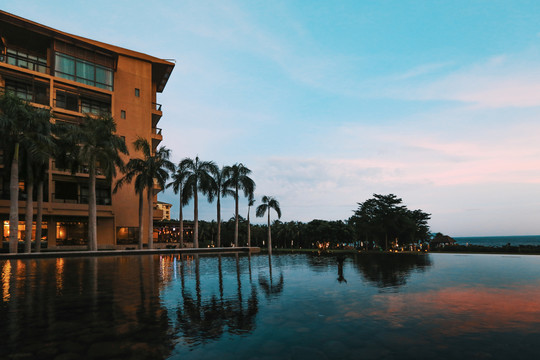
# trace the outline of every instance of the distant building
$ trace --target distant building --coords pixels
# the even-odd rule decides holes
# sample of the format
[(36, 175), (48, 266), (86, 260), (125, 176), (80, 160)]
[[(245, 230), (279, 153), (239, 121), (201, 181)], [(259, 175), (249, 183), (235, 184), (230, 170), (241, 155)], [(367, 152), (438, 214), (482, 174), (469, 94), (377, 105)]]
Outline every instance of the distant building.
[[(131, 156), (137, 156), (132, 144), (139, 137), (147, 139), (154, 150), (162, 140), (162, 130), (156, 126), (162, 116), (162, 107), (156, 100), (157, 93), (162, 92), (174, 67), (173, 63), (152, 56), (56, 30), (0, 10), (0, 91), (5, 90), (13, 92), (36, 107), (52, 108), (53, 122), (80, 123), (85, 115), (111, 114), (117, 123), (117, 134), (125, 138)], [(88, 211), (88, 176), (86, 167), (81, 167), (75, 175), (65, 169), (57, 167), (52, 158), (49, 164), (48, 179), (44, 196), (44, 239), (49, 248), (78, 248), (87, 245)], [(116, 194), (111, 194), (111, 183), (102, 175), (97, 175), (97, 204), (98, 248), (109, 248), (137, 243), (138, 223), (138, 198), (132, 185), (125, 186)], [(9, 236), (9, 170), (0, 165), (0, 219), (3, 223), (2, 229), (4, 240)], [(23, 221), (26, 195), (23, 182), (21, 182), (19, 240), (24, 232)], [(144, 227), (146, 228), (148, 214), (144, 212)], [(157, 185), (154, 189), (155, 195), (161, 190)]]
[(154, 221), (159, 220), (171, 220), (170, 211), (172, 204), (167, 203), (159, 201), (158, 200), (155, 208), (156, 210), (154, 213)]

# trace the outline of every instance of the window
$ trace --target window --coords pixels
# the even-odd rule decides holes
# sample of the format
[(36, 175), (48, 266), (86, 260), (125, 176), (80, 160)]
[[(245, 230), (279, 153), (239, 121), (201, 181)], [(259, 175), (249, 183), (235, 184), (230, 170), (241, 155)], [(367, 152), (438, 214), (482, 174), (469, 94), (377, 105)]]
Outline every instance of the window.
[(73, 80), (81, 83), (112, 91), (113, 89), (113, 73), (112, 69), (81, 59), (77, 59), (72, 56), (60, 53), (56, 53), (55, 62), (55, 75), (69, 80)]
[(79, 111), (79, 99), (77, 95), (75, 94), (59, 90), (57, 90), (56, 93), (56, 107), (62, 108), (68, 110), (75, 111)]
[(13, 93), (23, 100), (40, 104), (45, 105), (49, 105), (48, 86), (37, 82), (30, 82), (30, 83), (15, 81), (10, 79), (6, 79), (5, 84), (6, 90)]
[(28, 53), (24, 51), (13, 49), (7, 49), (7, 63), (9, 64), (39, 72), (46, 73), (47, 71), (47, 62), (46, 58)]
[(106, 102), (88, 98), (81, 98), (81, 112), (90, 114), (99, 115), (106, 115), (110, 114), (110, 104)]
[(140, 89), (136, 88), (135, 89), (135, 95), (136, 97), (140, 97)]
[(121, 110), (121, 117), (122, 119), (126, 119), (126, 111), (125, 110)]
[(56, 202), (63, 202), (78, 203), (78, 188), (77, 183), (73, 182), (59, 181), (55, 181), (55, 192), (54, 197)]
[(58, 246), (75, 245), (87, 245), (88, 227), (88, 222), (58, 222), (56, 225), (56, 243)]
[(119, 245), (123, 245), (138, 244), (138, 240), (139, 228), (137, 227), (117, 227), (117, 244)]

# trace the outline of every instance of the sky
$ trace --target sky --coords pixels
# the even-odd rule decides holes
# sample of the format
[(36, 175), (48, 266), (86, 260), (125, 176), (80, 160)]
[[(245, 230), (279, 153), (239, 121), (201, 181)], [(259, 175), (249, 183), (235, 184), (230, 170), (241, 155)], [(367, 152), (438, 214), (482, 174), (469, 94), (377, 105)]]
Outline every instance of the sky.
[[(453, 236), (524, 235), (540, 234), (540, 23), (540, 2), (515, 0), (415, 1), (411, 0), (351, 1), (203, 1), (138, 0), (122, 1), (17, 1), (0, 4), (1, 9), (60, 30), (167, 59), (175, 59), (176, 65), (163, 93), (157, 95), (164, 114), (158, 126), (164, 129), (163, 145), (172, 150), (172, 160), (176, 163), (186, 157), (215, 161), (220, 166), (242, 163), (252, 170), (257, 205), (263, 195), (275, 196), (281, 204), (282, 221), (347, 220), (359, 204), (377, 194), (397, 194), (409, 209), (420, 209), (431, 214), (430, 229)], [(199, 215), (204, 220), (215, 220), (215, 205), (201, 201)], [(158, 199), (172, 204), (172, 218), (178, 218), (178, 198), (169, 190)], [(233, 198), (222, 200), (222, 217), (226, 220), (234, 215)], [(247, 201), (241, 200), (241, 216), (247, 216)], [(192, 204), (183, 209), (187, 218), (192, 218)]]

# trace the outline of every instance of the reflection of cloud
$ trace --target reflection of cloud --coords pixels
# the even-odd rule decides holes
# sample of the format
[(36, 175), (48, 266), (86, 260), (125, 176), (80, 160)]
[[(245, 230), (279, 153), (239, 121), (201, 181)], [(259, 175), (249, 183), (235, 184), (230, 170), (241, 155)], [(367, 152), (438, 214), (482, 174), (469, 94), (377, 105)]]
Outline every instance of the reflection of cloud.
[[(467, 288), (456, 287), (448, 288), (438, 291), (429, 291), (420, 293), (400, 294), (379, 294), (374, 296), (375, 306), (367, 311), (367, 315), (388, 321), (393, 327), (403, 327), (412, 317), (425, 326), (431, 328), (435, 327), (437, 333), (447, 336), (455, 336), (474, 332), (493, 331), (516, 331), (537, 328), (540, 324), (540, 304), (537, 299), (540, 298), (540, 289), (536, 286), (526, 286), (528, 287), (498, 289), (485, 287)], [(353, 317), (358, 313), (350, 312), (349, 314)]]

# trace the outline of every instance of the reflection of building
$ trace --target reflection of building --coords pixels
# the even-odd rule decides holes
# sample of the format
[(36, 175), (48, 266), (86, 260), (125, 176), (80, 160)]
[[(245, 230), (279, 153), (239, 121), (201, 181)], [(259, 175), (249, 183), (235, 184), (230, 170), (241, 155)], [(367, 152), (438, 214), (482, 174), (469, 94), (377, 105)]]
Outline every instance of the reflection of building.
[[(174, 67), (173, 63), (144, 54), (62, 32), (22, 18), (0, 11), (0, 90), (9, 90), (38, 107), (52, 108), (54, 122), (79, 123), (87, 113), (92, 116), (112, 114), (116, 121), (118, 134), (124, 137), (132, 156), (137, 155), (131, 143), (139, 137), (147, 139), (155, 150), (162, 139), (161, 130), (157, 126), (162, 114), (161, 105), (156, 103), (156, 95), (163, 90)], [(87, 241), (88, 191), (88, 169), (82, 165), (74, 175), (51, 160), (44, 192), (44, 226), (43, 239), (48, 239), (48, 247), (85, 245)], [(99, 172), (97, 178), (97, 204), (98, 244), (100, 248), (117, 246), (117, 238), (122, 234), (123, 242), (137, 243), (138, 221), (138, 200), (132, 185), (125, 186), (116, 194), (111, 194), (111, 183)], [(0, 167), (0, 219), (4, 221), (3, 236), (8, 237), (6, 223), (9, 212), (9, 175), (5, 169)], [(21, 182), (20, 203), (21, 220), (24, 214), (26, 196), (23, 182)], [(20, 232), (24, 230), (24, 224), (20, 221)]]
[(154, 213), (154, 221), (158, 220), (169, 220), (171, 219), (170, 212), (172, 205), (173, 204), (165, 203), (166, 202), (157, 201), (157, 202)]

